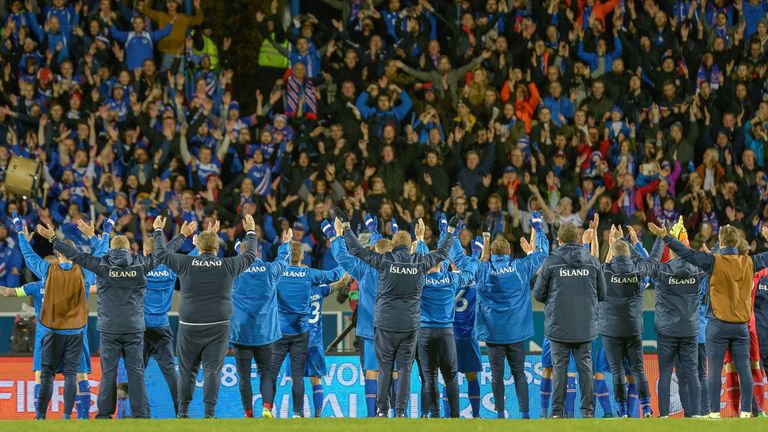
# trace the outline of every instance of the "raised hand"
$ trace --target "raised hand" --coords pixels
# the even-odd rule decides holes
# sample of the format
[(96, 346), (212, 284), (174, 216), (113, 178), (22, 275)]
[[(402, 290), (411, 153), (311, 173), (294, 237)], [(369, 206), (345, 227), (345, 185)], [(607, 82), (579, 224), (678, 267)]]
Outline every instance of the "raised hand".
[(472, 243), (472, 251), (473, 255), (481, 255), (484, 247), (484, 241), (482, 236), (476, 236)]
[(653, 234), (658, 237), (663, 238), (667, 236), (667, 230), (665, 226), (660, 227), (652, 223), (648, 224), (649, 231)]
[(369, 233), (377, 233), (378, 231), (378, 218), (379, 217), (375, 216), (370, 215), (372, 214), (366, 213), (364, 217), (364, 221)]
[(332, 238), (336, 237), (336, 233), (334, 228), (332, 224), (326, 219), (321, 222), (321, 228), (323, 232), (328, 238)]
[(281, 239), (283, 243), (287, 243), (290, 242), (293, 237), (293, 232), (291, 228), (289, 228), (283, 232), (282, 237)]
[(105, 234), (109, 235), (111, 232), (115, 224), (115, 220), (117, 219), (117, 215), (116, 211), (113, 211), (111, 215), (107, 218), (104, 220), (102, 229), (103, 229), (104, 234)]
[(95, 234), (95, 226), (93, 221), (87, 224), (84, 220), (80, 219), (77, 222), (77, 227), (80, 232), (87, 238), (92, 238)]
[(342, 235), (344, 231), (344, 224), (340, 218), (339, 219), (338, 214), (337, 212), (337, 216), (334, 221), (334, 230), (337, 234), (338, 235)]
[(420, 241), (424, 239), (425, 227), (425, 225), (422, 219), (420, 218), (415, 228), (415, 231), (416, 239)]
[(46, 239), (50, 241), (51, 240), (55, 237), (55, 232), (53, 228), (50, 224), (46, 224), (44, 227), (42, 224), (38, 224), (37, 227), (37, 233)]
[(636, 244), (639, 243), (638, 237), (636, 232), (633, 226), (629, 225), (627, 228), (632, 244)]
[(526, 237), (525, 238), (524, 236), (520, 238), (520, 246), (523, 251), (527, 254), (529, 254), (533, 252), (533, 248)]
[(216, 218), (214, 222), (210, 222), (206, 230), (215, 234), (219, 233), (220, 227), (220, 221)]
[(448, 229), (448, 222), (446, 214), (442, 212), (439, 219), (439, 231), (442, 235), (442, 233), (446, 233)]
[(17, 233), (24, 231), (24, 223), (22, 218), (17, 215), (16, 211), (15, 210), (12, 214), (13, 223), (14, 229), (15, 229)]
[(348, 215), (346, 213), (341, 207), (337, 206), (334, 207), (334, 212), (337, 218), (338, 219), (343, 223), (348, 223), (349, 221)]
[(165, 227), (166, 223), (166, 217), (162, 216), (157, 216), (153, 222), (153, 227), (155, 230), (162, 229)]
[[(247, 232), (251, 231), (255, 231), (256, 224), (253, 218), (250, 214), (246, 214), (243, 220), (243, 226), (246, 231)], [(217, 224), (218, 226), (218, 222), (217, 220)]]
[(198, 227), (198, 223), (195, 221), (190, 222), (184, 221), (180, 230), (180, 232), (183, 236), (188, 238), (196, 233)]
[(399, 231), (399, 227), (395, 218), (391, 218), (390, 225), (391, 223), (391, 231), (393, 235)]
[(530, 219), (531, 228), (540, 233), (543, 229), (543, 220), (541, 215), (539, 211), (534, 211), (532, 214), (531, 221)]

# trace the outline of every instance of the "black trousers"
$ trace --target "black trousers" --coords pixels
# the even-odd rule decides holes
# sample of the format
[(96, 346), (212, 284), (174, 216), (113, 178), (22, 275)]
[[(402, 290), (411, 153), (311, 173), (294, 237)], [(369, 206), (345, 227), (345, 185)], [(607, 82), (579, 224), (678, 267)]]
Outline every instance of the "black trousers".
[(177, 337), (177, 348), (179, 367), (179, 383), (178, 387), (179, 399), (178, 415), (188, 415), (189, 405), (193, 397), (197, 375), (202, 362), (204, 380), (203, 387), (204, 410), (205, 416), (214, 417), (220, 385), (220, 375), (228, 349), (230, 333), (230, 327), (229, 322), (207, 325), (194, 325), (180, 324)]
[(100, 349), (102, 372), (102, 377), (97, 401), (98, 413), (97, 418), (112, 418), (116, 411), (117, 393), (117, 380), (119, 360), (123, 357), (128, 379), (128, 390), (132, 418), (148, 418), (149, 416), (145, 382), (144, 378), (143, 345), (144, 340), (143, 333), (116, 334), (100, 332)]
[(83, 334), (60, 334), (48, 331), (41, 341), (41, 384), (38, 396), (37, 413), (37, 418), (45, 419), (49, 404), (52, 397), (55, 374), (60, 371), (65, 377), (64, 394), (64, 412), (67, 417), (71, 414), (74, 404), (77, 391), (76, 374), (80, 363), (83, 341)]
[(529, 407), (528, 384), (524, 370), (525, 360), (525, 342), (521, 341), (513, 344), (499, 344), (487, 343), (488, 354), (491, 370), (491, 379), (494, 402), (495, 409), (497, 413), (503, 413), (505, 404), (505, 392), (504, 379), (505, 361), (509, 364), (514, 380), (516, 393), (518, 400), (518, 405), (520, 413), (529, 413)]
[(625, 376), (624, 359), (628, 360), (630, 373), (636, 386), (640, 400), (650, 397), (648, 382), (643, 366), (643, 352), (642, 337), (639, 335), (624, 337), (614, 337), (602, 335), (602, 339), (605, 352), (613, 378), (614, 392), (615, 400), (620, 404), (624, 404), (626, 400), (624, 376)]
[(237, 370), (239, 377), (239, 388), (243, 410), (253, 410), (253, 395), (251, 377), (252, 361), (255, 360), (257, 369), (257, 373), (260, 378), (260, 392), (262, 396), (266, 393), (265, 389), (268, 385), (265, 376), (270, 366), (273, 353), (272, 344), (257, 346), (248, 346), (233, 343)]
[(553, 384), (552, 415), (564, 417), (565, 413), (564, 401), (566, 392), (568, 365), (571, 353), (574, 357), (578, 373), (578, 379), (581, 395), (581, 409), (582, 417), (594, 417), (593, 375), (592, 364), (591, 341), (571, 343), (554, 341), (550, 339), (550, 344), (553, 367)]
[(438, 376), (438, 371), (442, 374), (446, 387), (446, 391), (451, 412), (446, 414), (453, 418), (460, 417), (459, 404), (459, 396), (457, 372), (457, 363), (456, 346), (453, 334), (453, 327), (449, 328), (420, 328), (418, 332), (418, 355), (423, 376), (422, 387), (426, 390), (421, 393), (426, 399), (422, 414), (430, 413), (432, 418), (440, 418), (440, 400)]
[(300, 416), (304, 416), (304, 373), (307, 355), (309, 338), (309, 332), (292, 335), (285, 335), (273, 344), (272, 349), (271, 363), (268, 369), (268, 378), (264, 378), (268, 383), (267, 387), (262, 387), (262, 398), (265, 404), (273, 405), (276, 391), (277, 379), (281, 366), (287, 355), (290, 355), (290, 361), (292, 388), (293, 410), (293, 415)]
[(394, 366), (396, 361), (399, 378), (395, 404), (395, 416), (405, 416), (410, 394), (410, 382), (411, 370), (416, 350), (417, 336), (417, 330), (406, 332), (392, 332), (375, 328), (374, 342), (379, 369), (377, 395), (377, 406), (379, 415), (387, 415), (390, 405), (389, 391), (392, 381)]
[(176, 368), (173, 349), (173, 334), (171, 329), (168, 325), (167, 327), (147, 327), (144, 333), (144, 365), (145, 371), (151, 356), (155, 359), (168, 387), (172, 399), (175, 412), (178, 414), (178, 376), (176, 372)]

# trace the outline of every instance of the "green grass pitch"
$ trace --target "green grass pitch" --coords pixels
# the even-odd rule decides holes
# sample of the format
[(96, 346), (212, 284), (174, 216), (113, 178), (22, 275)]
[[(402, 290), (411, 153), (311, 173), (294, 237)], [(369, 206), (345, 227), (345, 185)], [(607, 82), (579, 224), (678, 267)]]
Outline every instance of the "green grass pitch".
[(476, 420), (469, 419), (453, 420), (390, 419), (329, 419), (275, 419), (269, 420), (253, 419), (175, 420), (118, 420), (62, 421), (58, 420), (42, 421), (1, 421), (0, 428), (4, 431), (33, 432), (37, 431), (76, 432), (102, 431), (109, 432), (135, 431), (140, 432), (160, 431), (177, 432), (213, 431), (236, 432), (242, 431), (275, 432), (309, 432), (368, 431), (380, 432), (399, 431), (430, 432), (459, 431), (464, 432), (530, 432), (614, 432), (641, 432), (645, 431), (654, 432), (672, 431), (677, 432), (736, 432), (765, 431), (768, 426), (768, 419), (723, 419), (719, 420), (701, 419), (605, 419), (583, 420)]

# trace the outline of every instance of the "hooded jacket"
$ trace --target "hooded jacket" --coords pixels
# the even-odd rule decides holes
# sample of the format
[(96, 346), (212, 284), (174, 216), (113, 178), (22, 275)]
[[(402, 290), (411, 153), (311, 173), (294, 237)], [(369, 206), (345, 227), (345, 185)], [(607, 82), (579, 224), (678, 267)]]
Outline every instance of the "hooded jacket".
[(283, 243), (278, 250), (278, 255), (274, 262), (265, 262), (258, 258), (241, 274), (234, 280), (232, 293), (233, 311), (231, 322), (231, 334), (230, 341), (236, 344), (248, 346), (261, 346), (274, 342), (282, 337), (278, 315), (276, 287), (280, 274), (288, 267), (289, 243)]
[(105, 256), (97, 258), (79, 251), (65, 242), (55, 241), (54, 249), (68, 258), (74, 263), (96, 274), (96, 283), (98, 291), (97, 311), (98, 315), (97, 328), (101, 333), (121, 334), (138, 333), (145, 331), (144, 312), (144, 302), (147, 284), (145, 274), (157, 266), (157, 258), (151, 257), (135, 256), (127, 249), (112, 249)]
[(644, 279), (652, 275), (656, 268), (656, 264), (661, 258), (664, 248), (664, 243), (656, 240), (649, 259), (644, 259), (637, 253), (635, 247), (630, 247), (630, 256), (617, 256), (602, 266), (607, 288), (605, 300), (599, 303), (599, 333), (604, 336), (621, 337), (638, 336), (642, 334), (643, 326), (643, 312), (645, 284)]
[(478, 340), (498, 344), (509, 344), (519, 342), (534, 337), (534, 330), (530, 286), (531, 280), (548, 255), (549, 243), (543, 232), (538, 230), (536, 238), (536, 250), (525, 258), (515, 259), (508, 255), (492, 255), (490, 262), (481, 262), (476, 274), (477, 292), (477, 311), (476, 332)]
[(534, 288), (534, 297), (545, 304), (545, 336), (554, 341), (566, 343), (583, 343), (596, 339), (598, 335), (598, 302), (605, 300), (607, 288), (601, 265), (581, 244), (569, 243), (563, 245), (554, 252), (542, 263), (540, 273)]
[(358, 282), (359, 289), (358, 290), (359, 295), (358, 302), (356, 327), (355, 331), (357, 336), (372, 340), (374, 337), (374, 305), (378, 290), (379, 278), (379, 272), (368, 264), (353, 256), (349, 252), (343, 237), (339, 236), (334, 239), (331, 243), (331, 251), (337, 263)]
[[(166, 247), (163, 230), (155, 230), (153, 236), (155, 247), (153, 254), (179, 276), (181, 284), (181, 303), (179, 307), (179, 320), (181, 324), (192, 325), (206, 325), (226, 323), (230, 320), (232, 313), (232, 286), (234, 279), (248, 268), (254, 261), (256, 257), (257, 241), (255, 233), (249, 230), (245, 238), (246, 249), (241, 255), (227, 258), (220, 258), (213, 254), (202, 254), (198, 256), (190, 256), (173, 253), (171, 249)], [(177, 235), (172, 241), (183, 240), (183, 236)]]
[[(420, 327), (425, 328), (452, 328), (455, 315), (455, 296), (459, 289), (472, 282), (477, 268), (477, 262), (466, 258), (460, 242), (454, 240), (450, 252), (451, 258), (458, 268), (459, 272), (452, 272), (448, 261), (444, 261), (437, 272), (428, 273), (424, 275), (424, 289), (420, 305)], [(425, 256), (430, 252), (424, 242), (419, 241), (417, 247), (417, 253)]]
[(346, 229), (344, 235), (350, 254), (378, 270), (379, 276), (379, 286), (375, 301), (374, 326), (378, 329), (393, 332), (409, 332), (417, 330), (420, 325), (420, 312), (419, 308), (423, 285), (422, 275), (428, 270), (447, 258), (454, 236), (447, 236), (439, 246), (438, 250), (425, 256), (410, 253), (407, 246), (398, 246), (388, 253), (380, 254), (364, 248), (350, 229)]

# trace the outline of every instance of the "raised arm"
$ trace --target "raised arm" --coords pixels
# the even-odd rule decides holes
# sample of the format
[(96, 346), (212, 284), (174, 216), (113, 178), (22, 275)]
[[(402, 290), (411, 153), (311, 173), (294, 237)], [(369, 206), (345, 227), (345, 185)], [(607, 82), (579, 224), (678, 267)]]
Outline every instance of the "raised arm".
[(383, 255), (370, 250), (363, 247), (353, 232), (349, 228), (349, 221), (345, 212), (340, 207), (335, 207), (334, 212), (337, 216), (334, 222), (334, 228), (336, 233), (343, 236), (345, 242), (350, 254), (365, 263), (376, 269), (381, 268)]
[(53, 244), (55, 250), (63, 255), (74, 263), (91, 272), (98, 275), (100, 268), (100, 259), (94, 257), (88, 254), (80, 252), (77, 249), (66, 242), (56, 240)]
[(37, 277), (42, 280), (46, 278), (48, 271), (50, 267), (50, 263), (41, 258), (33, 249), (30, 244), (25, 229), (24, 231), (20, 231), (18, 237), (21, 251), (25, 262), (27, 266), (33, 273)]
[(655, 235), (662, 238), (672, 251), (676, 253), (680, 258), (688, 262), (701, 269), (707, 273), (711, 273), (714, 265), (714, 258), (712, 255), (702, 252), (696, 251), (687, 247), (677, 240), (668, 234), (666, 228), (657, 226), (653, 224), (649, 224), (649, 230)]
[[(153, 226), (154, 227), (153, 238), (155, 250), (152, 253), (160, 262), (167, 265), (173, 271), (178, 274), (185, 268), (185, 264), (188, 260), (188, 256), (176, 253), (165, 244), (165, 240), (163, 228), (165, 226), (167, 217), (163, 216), (158, 216), (155, 220)], [(197, 227), (197, 222), (187, 223), (185, 222), (182, 226), (181, 234), (176, 236), (169, 245), (173, 244), (177, 241), (184, 242), (188, 236), (192, 234)]]
[[(231, 265), (230, 270), (233, 274), (231, 275), (234, 277), (243, 272), (254, 262), (257, 256), (258, 242), (255, 232), (255, 222), (252, 216), (248, 214), (246, 214), (243, 220), (243, 226), (246, 232), (245, 241), (246, 248), (240, 255), (230, 258), (224, 261), (229, 261)], [(215, 224), (214, 232), (218, 232), (218, 220)]]
[(355, 279), (359, 281), (364, 277), (365, 273), (369, 268), (368, 265), (349, 253), (344, 238), (340, 236), (337, 236), (331, 240), (331, 252), (336, 262), (350, 274)]

